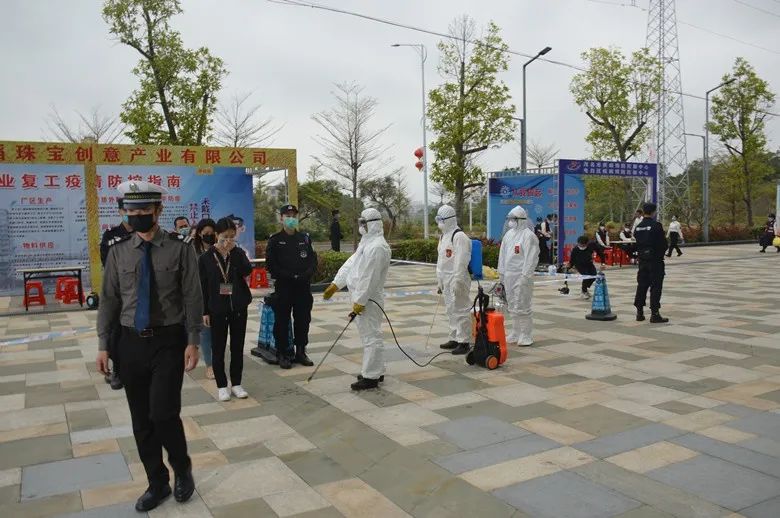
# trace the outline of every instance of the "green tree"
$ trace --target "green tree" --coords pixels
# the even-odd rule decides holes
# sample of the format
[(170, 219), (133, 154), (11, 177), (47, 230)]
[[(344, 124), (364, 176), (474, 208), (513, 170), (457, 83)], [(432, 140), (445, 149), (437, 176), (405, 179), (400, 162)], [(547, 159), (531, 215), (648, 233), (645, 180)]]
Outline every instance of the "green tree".
[(498, 78), (498, 74), (508, 70), (508, 48), (499, 34), (499, 27), (493, 22), (489, 23), (482, 38), (474, 41), (475, 22), (465, 15), (454, 20), (450, 25), (449, 32), (451, 37), (438, 43), (441, 56), (438, 69), (445, 82), (430, 92), (427, 116), (437, 138), (429, 145), (435, 156), (431, 176), (432, 180), (441, 184), (448, 190), (454, 193), (456, 213), (461, 218), (466, 191), (484, 184), (485, 174), (477, 162), (478, 155), (489, 148), (512, 141), (515, 127), (512, 117), (515, 110), (506, 84)]
[(210, 135), (213, 117), (217, 104), (216, 95), (227, 72), (221, 59), (212, 55), (205, 46), (193, 51), (184, 47), (179, 33), (171, 28), (169, 22), (171, 18), (182, 11), (179, 0), (106, 0), (103, 6), (102, 14), (112, 33), (120, 42), (136, 50), (142, 57), (133, 71), (140, 83), (124, 104), (120, 118), (128, 127), (126, 134), (134, 143), (145, 144), (201, 145)]
[(570, 86), (576, 104), (584, 110), (590, 122), (590, 131), (585, 140), (593, 147), (593, 157), (628, 161), (638, 153), (651, 135), (648, 121), (656, 106), (656, 99), (661, 90), (662, 78), (660, 65), (646, 48), (634, 52), (628, 62), (620, 50), (615, 48), (592, 48), (581, 55), (587, 67), (586, 71), (575, 75)]
[(361, 196), (386, 214), (390, 221), (390, 226), (389, 233), (393, 234), (398, 225), (399, 219), (403, 217), (408, 213), (411, 202), (407, 192), (405, 183), (401, 174), (401, 170), (397, 170), (388, 176), (363, 180), (360, 183), (360, 192)]
[(769, 88), (768, 83), (759, 77), (748, 61), (740, 57), (735, 60), (731, 73), (723, 76), (723, 82), (731, 78), (736, 80), (723, 86), (713, 98), (712, 105), (712, 121), (709, 128), (719, 139), (734, 162), (733, 171), (746, 213), (747, 225), (754, 226), (754, 199), (757, 188), (774, 172), (767, 160), (765, 122), (774, 103), (775, 95)]

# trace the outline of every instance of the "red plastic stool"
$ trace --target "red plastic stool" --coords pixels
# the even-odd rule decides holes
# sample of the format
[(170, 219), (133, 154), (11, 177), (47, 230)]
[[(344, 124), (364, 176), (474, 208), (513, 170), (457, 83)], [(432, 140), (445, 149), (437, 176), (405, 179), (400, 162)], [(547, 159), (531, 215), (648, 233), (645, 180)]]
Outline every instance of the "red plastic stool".
[(266, 269), (262, 267), (254, 268), (253, 269), (250, 276), (249, 283), (250, 288), (254, 289), (263, 288), (268, 288), (269, 286), (268, 278)]
[(614, 261), (613, 250), (612, 248), (606, 248), (604, 249), (605, 261), (605, 265), (607, 264), (614, 265)]
[(68, 282), (73, 280), (77, 281), (77, 277), (71, 277), (65, 276), (67, 277), (58, 277), (56, 283), (55, 296), (55, 300), (62, 300), (65, 292), (66, 292), (66, 286)]
[(70, 304), (76, 302), (81, 302), (83, 305), (84, 299), (83, 293), (80, 299), (79, 296), (79, 282), (77, 278), (73, 278), (66, 281), (63, 295), (62, 299), (62, 303), (66, 304)]
[[(24, 302), (25, 307), (32, 305), (46, 305), (46, 301), (44, 293), (43, 284), (41, 281), (26, 281), (25, 286)], [(32, 292), (35, 289), (37, 293), (33, 296)]]

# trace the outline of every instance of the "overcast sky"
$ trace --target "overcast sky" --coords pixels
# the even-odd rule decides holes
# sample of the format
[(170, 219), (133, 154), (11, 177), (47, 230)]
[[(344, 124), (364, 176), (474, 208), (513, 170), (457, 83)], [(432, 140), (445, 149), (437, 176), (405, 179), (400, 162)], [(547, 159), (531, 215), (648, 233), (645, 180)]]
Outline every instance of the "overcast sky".
[[(379, 102), (374, 125), (393, 124), (384, 137), (397, 166), (405, 167), (410, 192), (417, 200), (422, 198), (422, 176), (414, 167), (413, 149), (421, 145), (420, 62), (413, 48), (390, 48), (391, 43), (424, 43), (427, 47), (426, 82), (429, 89), (441, 81), (436, 69), (439, 58), (436, 36), (315, 9), (287, 6), (262, 0), (182, 0), (184, 12), (171, 21), (188, 47), (206, 46), (224, 61), (230, 73), (219, 96), (224, 100), (237, 93), (254, 92), (253, 99), (263, 105), (262, 113), (285, 125), (272, 145), (298, 149), (300, 173), (305, 172), (320, 148), (311, 138), (318, 130), (310, 115), (332, 106), (331, 90), (334, 82), (357, 81)], [(0, 56), (3, 66), (0, 101), (0, 140), (42, 140), (48, 137), (45, 120), (52, 104), (67, 118), (99, 104), (106, 113), (116, 113), (137, 82), (131, 72), (139, 57), (135, 51), (113, 41), (100, 14), (100, 0), (3, 0), (4, 25), (0, 35)], [(533, 54), (548, 44), (553, 49), (547, 57), (580, 66), (580, 53), (593, 46), (618, 46), (627, 53), (645, 45), (648, 0), (636, 0), (639, 8), (579, 0), (320, 0), (320, 3), (445, 33), (452, 18), (466, 12), (481, 25), (492, 19), (501, 27), (504, 39), (512, 50)], [(777, 0), (745, 0), (757, 10), (732, 0), (678, 0), (677, 7), (683, 91), (698, 95), (718, 84), (738, 55), (747, 58), (776, 93), (780, 88), (780, 4)], [(539, 61), (528, 66), (528, 139), (558, 146), (560, 158), (586, 158), (590, 152), (584, 140), (587, 131), (586, 116), (572, 103), (569, 86), (574, 69)], [(485, 153), (481, 161), (487, 171), (519, 164), (519, 144), (515, 143)], [(704, 100), (683, 98), (687, 131), (701, 133), (704, 117)], [(514, 55), (504, 79), (510, 87), (519, 116), (521, 109), (521, 71), (524, 58)], [(780, 118), (767, 125), (771, 149), (780, 147)], [(692, 138), (688, 146), (688, 160), (701, 158), (701, 140)], [(681, 23), (685, 22), (725, 35), (721, 37)], [(726, 36), (772, 50), (764, 50), (738, 42)], [(632, 0), (613, 0), (628, 5)]]

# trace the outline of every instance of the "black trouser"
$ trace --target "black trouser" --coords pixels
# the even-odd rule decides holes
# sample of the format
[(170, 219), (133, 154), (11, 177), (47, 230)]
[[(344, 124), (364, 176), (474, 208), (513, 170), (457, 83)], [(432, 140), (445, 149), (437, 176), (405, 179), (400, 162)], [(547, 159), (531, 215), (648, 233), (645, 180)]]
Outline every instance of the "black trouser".
[(122, 326), (116, 326), (110, 333), (107, 348), (108, 355), (112, 362), (112, 371), (114, 375), (119, 376), (120, 374), (120, 366), (121, 364), (119, 354), (119, 344), (122, 333)]
[[(593, 264), (590, 264), (581, 268), (577, 266), (577, 271), (582, 275), (597, 275), (597, 270)], [(583, 293), (587, 292), (590, 287), (595, 281), (595, 279), (586, 279), (582, 281), (582, 285), (581, 290)]]
[(671, 232), (669, 235), (670, 239), (670, 242), (667, 253), (666, 255), (670, 257), (672, 252), (674, 248), (680, 256), (682, 253), (678, 244), (679, 240), (679, 234), (675, 232)]
[(635, 256), (635, 246), (631, 244), (621, 244), (620, 243), (619, 248), (623, 250), (629, 258), (631, 258)]
[(549, 264), (552, 262), (550, 256), (550, 250), (548, 246), (549, 238), (544, 237), (540, 237), (539, 240), (540, 251), (539, 254), (539, 264)]
[(331, 240), (331, 247), (332, 251), (340, 252), (340, 240)]
[(665, 274), (665, 265), (663, 261), (640, 261), (637, 277), (637, 287), (634, 304), (638, 309), (642, 309), (646, 304), (647, 291), (650, 290), (650, 310), (657, 313), (661, 306), (660, 302)]
[(133, 431), (140, 458), (144, 466), (150, 487), (160, 487), (169, 483), (169, 473), (163, 462), (162, 447), (168, 452), (168, 459), (175, 472), (186, 472), (191, 466), (182, 422), (180, 418), (181, 404), (181, 393), (184, 371), (184, 352), (188, 338), (183, 325), (154, 328), (154, 337), (142, 338), (134, 329), (123, 327), (118, 349), (122, 360), (121, 380), (124, 385), (132, 420)]
[(224, 314), (210, 314), (210, 321), (212, 337), (212, 366), (218, 389), (227, 387), (227, 380), (225, 372), (225, 355), (227, 343), (228, 330), (230, 335), (230, 378), (232, 386), (242, 385), (243, 356), (247, 319), (247, 310), (243, 309)]
[(292, 354), (289, 342), (289, 330), (291, 311), (293, 319), (293, 334), (297, 353), (303, 353), (308, 342), (308, 336), (311, 319), (311, 312), (313, 305), (310, 282), (306, 281), (290, 280), (277, 280), (275, 284), (275, 292), (277, 299), (274, 305), (274, 339), (278, 354)]

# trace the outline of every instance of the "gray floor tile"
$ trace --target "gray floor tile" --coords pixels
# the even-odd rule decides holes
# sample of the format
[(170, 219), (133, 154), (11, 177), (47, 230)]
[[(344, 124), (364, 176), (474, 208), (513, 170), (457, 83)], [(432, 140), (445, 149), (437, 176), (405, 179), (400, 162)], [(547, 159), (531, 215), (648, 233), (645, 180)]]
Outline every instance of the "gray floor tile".
[(529, 433), (513, 425), (491, 417), (478, 416), (464, 418), (429, 426), (428, 430), (466, 450), (473, 449), (492, 444), (503, 442), (527, 435)]
[(32, 465), (56, 460), (72, 458), (72, 452), (71, 443), (67, 434), (57, 435), (24, 439), (0, 443), (0, 470), (16, 467)]
[(437, 458), (431, 460), (451, 472), (457, 474), (506, 461), (512, 459), (520, 458), (561, 446), (557, 443), (544, 437), (532, 434), (526, 436), (464, 452)]
[(771, 438), (776, 438), (780, 437), (780, 414), (776, 414), (769, 412), (751, 416), (728, 423), (729, 427)]
[(678, 436), (686, 432), (664, 424), (654, 423), (614, 434), (601, 437), (574, 445), (574, 447), (595, 456), (603, 458)]
[(547, 416), (549, 419), (598, 437), (605, 435), (614, 434), (652, 424), (651, 421), (595, 404), (588, 406), (565, 411)]
[(689, 434), (670, 440), (672, 442), (693, 450), (705, 453), (718, 458), (780, 478), (780, 459), (750, 450), (742, 447), (729, 444), (696, 434)]
[(615, 516), (641, 506), (641, 503), (592, 482), (571, 472), (560, 472), (494, 491), (496, 496), (530, 515), (542, 518), (603, 518)]
[(757, 438), (751, 439), (738, 443), (739, 446), (780, 459), (780, 437), (778, 437), (776, 441), (768, 438), (758, 437)]
[(780, 479), (775, 478), (707, 455), (701, 455), (692, 459), (654, 470), (646, 474), (648, 477), (671, 486), (681, 488), (729, 509), (736, 511), (764, 501), (780, 494)]
[(762, 413), (762, 411), (740, 405), (736, 404), (729, 403), (712, 408), (712, 410), (721, 413), (723, 413), (737, 417), (748, 417), (757, 415)]
[(760, 503), (740, 511), (741, 514), (748, 518), (776, 518), (780, 516), (780, 496), (768, 500)]
[(111, 453), (30, 466), (22, 470), (21, 499), (26, 500), (66, 493), (107, 484), (114, 482), (126, 481), (131, 479), (130, 473), (123, 456), (119, 453)]
[(129, 502), (110, 506), (95, 508), (80, 512), (61, 515), (57, 516), (57, 518), (136, 518), (144, 516), (148, 514), (135, 511), (134, 506), (134, 502)]

